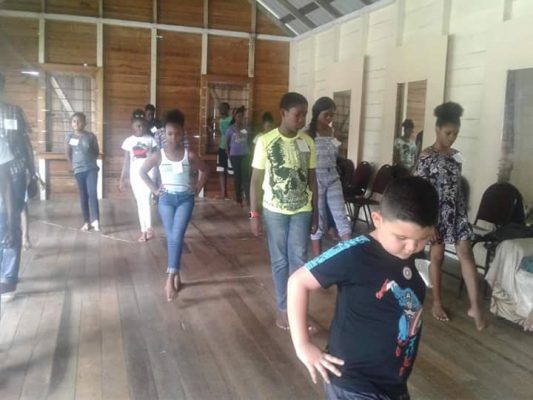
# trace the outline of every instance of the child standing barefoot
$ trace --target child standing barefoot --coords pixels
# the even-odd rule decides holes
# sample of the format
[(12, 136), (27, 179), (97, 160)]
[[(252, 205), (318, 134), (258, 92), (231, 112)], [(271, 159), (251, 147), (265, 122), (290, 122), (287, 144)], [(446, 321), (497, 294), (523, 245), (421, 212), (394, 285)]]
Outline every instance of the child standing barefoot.
[(477, 272), (471, 245), (473, 232), (468, 222), (465, 199), (461, 189), (461, 178), (462, 160), (460, 152), (451, 148), (458, 135), (463, 108), (458, 103), (448, 102), (437, 107), (434, 112), (437, 118), (436, 125), (436, 142), (421, 153), (416, 169), (416, 174), (430, 181), (439, 194), (439, 220), (436, 230), (436, 234), (430, 250), (430, 273), (433, 286), (433, 316), (440, 321), (448, 321), (449, 318), (441, 303), (441, 274), (445, 244), (455, 244), (456, 250), (461, 266), (461, 272), (467, 288), (470, 304), (468, 315), (474, 319), (478, 330), (484, 329), (485, 321), (482, 315), (477, 278)]
[(139, 242), (145, 242), (151, 239), (153, 235), (151, 213), (151, 196), (150, 189), (141, 178), (139, 173), (140, 169), (144, 162), (157, 148), (157, 144), (154, 138), (150, 135), (146, 133), (145, 128), (146, 123), (145, 118), (144, 111), (140, 109), (133, 112), (132, 121), (132, 126), (133, 134), (124, 140), (122, 147), (124, 151), (124, 161), (119, 186), (119, 190), (123, 191), (125, 178), (128, 172), (131, 186), (134, 196), (136, 200), (141, 231), (141, 235), (138, 239)]
[[(196, 196), (200, 193), (207, 179), (206, 167), (204, 163), (195, 153), (184, 146), (184, 126), (185, 116), (180, 110), (171, 110), (166, 114), (163, 125), (166, 137), (165, 146), (161, 151), (153, 154), (145, 161), (140, 170), (140, 176), (152, 193), (159, 196), (158, 204), (160, 217), (164, 227), (167, 241), (167, 252), (168, 264), (165, 290), (167, 301), (172, 301), (177, 295), (181, 285), (180, 275), (180, 263), (185, 233), (192, 215)], [(157, 186), (148, 173), (155, 167), (159, 167), (160, 172), (161, 186)], [(196, 171), (200, 172), (198, 180), (194, 183), (191, 174)]]
[(71, 125), (74, 131), (66, 136), (65, 151), (78, 185), (80, 194), (80, 202), (84, 219), (84, 223), (81, 230), (86, 231), (92, 228), (96, 231), (100, 231), (99, 212), (99, 207), (97, 195), (98, 166), (96, 161), (99, 153), (99, 148), (96, 136), (91, 132), (85, 131), (86, 121), (86, 116), (80, 112), (75, 112), (71, 119)]

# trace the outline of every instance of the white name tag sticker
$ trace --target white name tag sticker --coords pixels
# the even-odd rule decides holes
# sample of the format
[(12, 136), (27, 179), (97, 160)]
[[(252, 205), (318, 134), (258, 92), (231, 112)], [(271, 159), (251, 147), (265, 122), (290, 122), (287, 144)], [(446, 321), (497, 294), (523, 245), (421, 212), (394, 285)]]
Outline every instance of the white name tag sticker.
[(79, 139), (77, 138), (72, 137), (71, 139), (70, 137), (69, 144), (71, 146), (78, 146), (79, 143)]
[(304, 152), (310, 152), (309, 147), (306, 142), (302, 139), (299, 139), (296, 141), (299, 151)]
[(172, 165), (173, 173), (180, 174), (184, 172), (183, 167), (183, 163), (181, 162), (173, 162)]
[(339, 147), (341, 144), (341, 142), (335, 138), (332, 138), (331, 142), (335, 147)]
[(241, 129), (240, 132), (242, 134), (247, 134), (248, 133), (246, 129)]
[(18, 123), (16, 119), (6, 119), (8, 118), (4, 119), (4, 129), (9, 130), (17, 130), (18, 128)]
[(157, 127), (153, 126), (150, 130), (151, 132), (155, 134), (158, 130)]

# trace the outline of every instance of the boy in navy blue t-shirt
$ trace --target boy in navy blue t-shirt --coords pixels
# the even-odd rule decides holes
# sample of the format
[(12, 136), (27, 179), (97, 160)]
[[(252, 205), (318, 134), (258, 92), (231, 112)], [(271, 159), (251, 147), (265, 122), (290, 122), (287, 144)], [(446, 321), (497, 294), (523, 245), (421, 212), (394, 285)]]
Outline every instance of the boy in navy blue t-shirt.
[[(421, 251), (432, 237), (438, 216), (438, 196), (433, 187), (421, 178), (410, 177), (393, 181), (384, 193), (379, 210), (371, 214), (376, 229), (368, 235), (363, 235), (341, 243), (306, 264), (290, 277), (288, 291), (288, 311), (291, 335), (297, 355), (307, 368), (314, 382), (320, 373), (326, 383), (327, 399), (409, 399), (406, 381), (411, 371), (416, 355), (420, 337), (422, 305), (425, 297), (425, 285), (414, 264), (414, 255)], [(322, 287), (326, 288), (337, 284), (337, 299), (335, 313), (330, 329), (327, 352), (324, 352), (310, 342), (306, 318), (309, 292)]]

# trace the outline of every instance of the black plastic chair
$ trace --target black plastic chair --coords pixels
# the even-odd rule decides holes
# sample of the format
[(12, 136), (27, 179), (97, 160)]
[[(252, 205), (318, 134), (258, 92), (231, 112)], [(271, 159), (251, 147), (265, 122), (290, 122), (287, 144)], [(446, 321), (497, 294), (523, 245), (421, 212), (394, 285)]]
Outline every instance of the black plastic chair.
[(364, 216), (364, 220), (369, 228), (373, 225), (371, 218), (371, 210), (370, 206), (376, 206), (380, 204), (381, 197), (388, 185), (394, 178), (393, 174), (394, 170), (392, 166), (388, 164), (384, 164), (378, 171), (374, 180), (370, 192), (366, 195), (362, 194), (346, 199), (350, 206), (353, 206), (353, 217), (352, 222), (354, 228), (356, 220), (359, 220), (358, 215), (361, 208), (363, 209)]
[(354, 203), (358, 197), (362, 197), (366, 193), (372, 173), (372, 168), (371, 164), (365, 161), (361, 161), (353, 173), (350, 181), (343, 185), (343, 191), (346, 209), (349, 218), (352, 224), (352, 232), (354, 231), (355, 225), (358, 218), (359, 206), (354, 204)]
[[(495, 254), (496, 247), (500, 242), (493, 237), (492, 232), (510, 223), (521, 224), (525, 224), (525, 213), (524, 213), (522, 196), (518, 189), (510, 183), (495, 183), (487, 188), (482, 197), (473, 227), (476, 235), (472, 243), (472, 248), (477, 244), (482, 243), (487, 250), (484, 265), (479, 266), (483, 269), (484, 277), (488, 271), (489, 266)], [(493, 225), (494, 230), (488, 230), (479, 226), (479, 221), (484, 221)]]
[(347, 189), (351, 184), (355, 170), (354, 163), (350, 159), (338, 157), (336, 162), (337, 166), (337, 170), (339, 174), (340, 179), (343, 190), (343, 193), (345, 193)]

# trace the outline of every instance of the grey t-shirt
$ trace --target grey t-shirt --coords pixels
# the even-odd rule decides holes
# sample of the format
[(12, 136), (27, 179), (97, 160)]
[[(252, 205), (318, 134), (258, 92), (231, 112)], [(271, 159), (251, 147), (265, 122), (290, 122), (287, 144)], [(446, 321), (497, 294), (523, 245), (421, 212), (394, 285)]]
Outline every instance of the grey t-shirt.
[(81, 134), (71, 133), (66, 135), (65, 145), (70, 147), (72, 151), (72, 167), (74, 174), (90, 171), (98, 168), (96, 160), (97, 160), (99, 150), (96, 136), (90, 132), (85, 132)]

